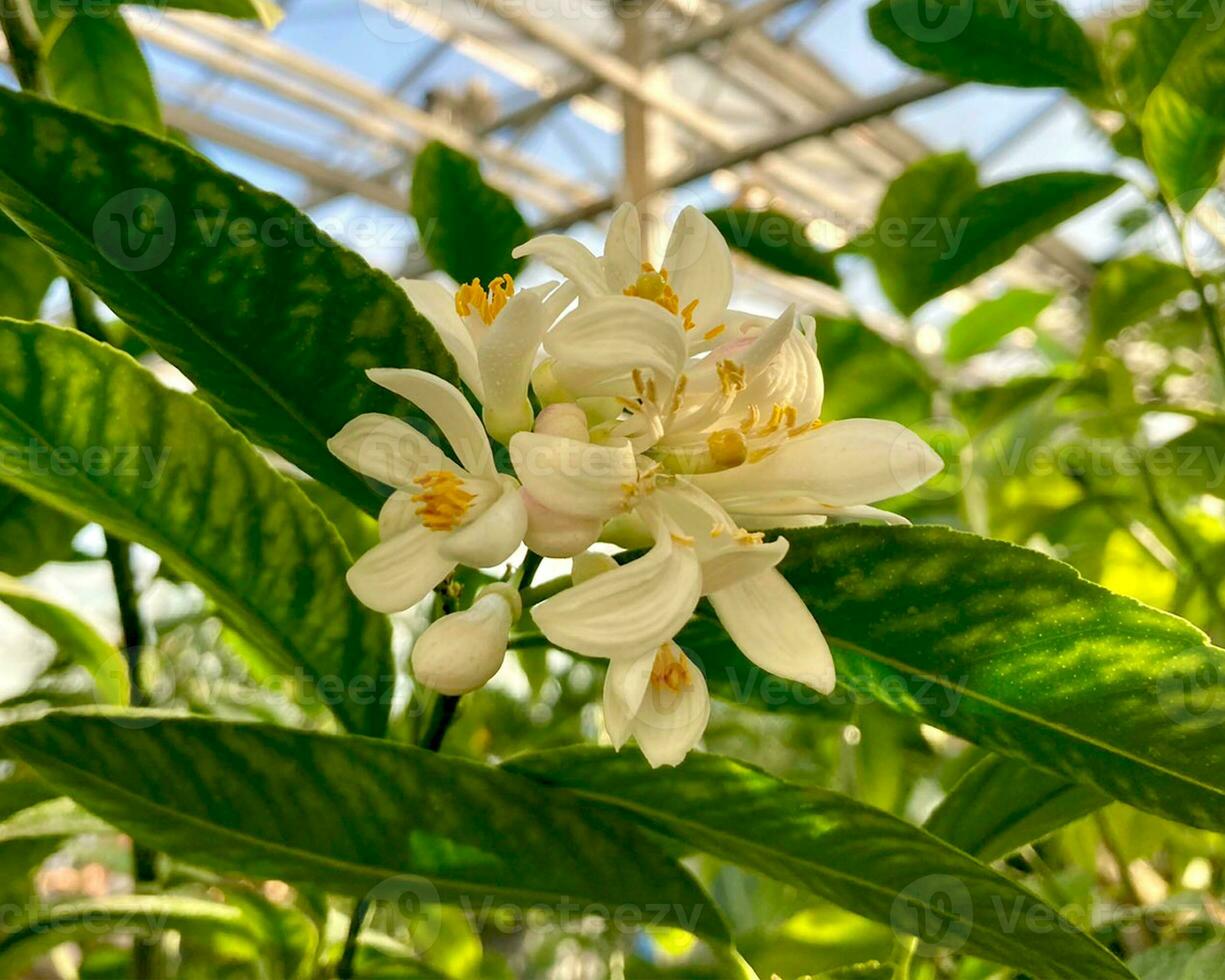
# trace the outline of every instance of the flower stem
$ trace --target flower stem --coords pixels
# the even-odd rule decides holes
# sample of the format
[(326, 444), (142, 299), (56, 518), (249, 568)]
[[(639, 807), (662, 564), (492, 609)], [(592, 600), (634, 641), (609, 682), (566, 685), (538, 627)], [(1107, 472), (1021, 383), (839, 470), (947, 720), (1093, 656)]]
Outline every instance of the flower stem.
[(522, 590), (521, 597), (525, 609), (557, 594), (569, 587), (572, 581), (570, 576), (563, 576), (551, 580), (538, 586)]

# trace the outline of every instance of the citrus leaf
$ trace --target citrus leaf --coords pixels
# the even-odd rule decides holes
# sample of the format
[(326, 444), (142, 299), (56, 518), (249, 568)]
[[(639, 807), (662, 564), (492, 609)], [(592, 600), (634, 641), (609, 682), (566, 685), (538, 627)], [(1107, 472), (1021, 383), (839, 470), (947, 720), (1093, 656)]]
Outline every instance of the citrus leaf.
[(462, 284), (476, 278), (486, 283), (503, 274), (518, 275), (525, 261), (511, 257), (512, 250), (530, 238), (530, 229), (511, 198), (483, 180), (477, 160), (434, 140), (421, 151), (414, 166), (411, 190), (410, 210), (418, 225), (420, 241), (426, 255), (434, 265)]
[(1030, 175), (984, 187), (978, 187), (976, 166), (963, 152), (925, 158), (904, 171), (884, 192), (867, 252), (875, 263), (884, 291), (899, 310), (908, 315), (936, 296), (968, 283), (1010, 258), (1019, 248), (1121, 188), (1123, 181), (1113, 175), (1082, 172), (1051, 172)]
[[(572, 791), (608, 809), (632, 816), (645, 826), (719, 858), (809, 891), (870, 919), (891, 924), (896, 930), (928, 939), (930, 917), (939, 916), (948, 945), (1049, 978), (1129, 977), (1127, 970), (1102, 947), (1058, 918), (1058, 913), (1007, 879), (926, 833), (882, 811), (827, 790), (792, 784), (728, 758), (694, 753), (678, 768), (651, 769), (639, 752), (615, 753), (608, 749), (576, 748), (517, 757), (504, 764), (513, 771)], [(1030, 913), (1042, 918), (1041, 938), (1026, 923)]]
[(816, 336), (818, 351), (825, 374), (825, 390), (822, 413), (826, 419), (869, 418), (885, 418), (911, 425), (932, 417), (932, 394), (935, 382), (912, 353), (884, 338), (857, 320), (817, 317)]
[(113, 833), (112, 827), (82, 809), (70, 799), (58, 798), (37, 804), (10, 817), (0, 824), (0, 843), (35, 840), (47, 837), (61, 838), (89, 834)]
[[(7, 486), (0, 485), (0, 541), (4, 541), (0, 553), (0, 573), (21, 577), (30, 574), (49, 561), (66, 560), (73, 556), (73, 540), (81, 527), (80, 521), (32, 499)], [(4, 478), (7, 463), (0, 461), (0, 479)]]
[(1090, 330), (1088, 350), (1095, 350), (1126, 328), (1149, 318), (1192, 286), (1186, 269), (1144, 253), (1106, 262), (1095, 279), (1089, 296)]
[(32, 766), (44, 779), (135, 839), (184, 861), (220, 870), (307, 884), (343, 894), (481, 906), (484, 901), (552, 905), (564, 914), (621, 906), (722, 942), (727, 932), (709, 897), (681, 867), (621, 816), (598, 813), (576, 796), (482, 765), (384, 741), (152, 713), (95, 709), (56, 713), (0, 730), (0, 744)]
[(804, 225), (790, 216), (775, 210), (756, 211), (742, 208), (725, 208), (707, 212), (706, 216), (722, 234), (728, 245), (781, 272), (810, 279), (836, 287), (840, 282), (831, 254), (815, 247), (808, 238)]
[(316, 694), (350, 729), (381, 734), (389, 710), (384, 695), (392, 683), (387, 620), (362, 608), (351, 595), (343, 579), (351, 560), (336, 532), (289, 478), (281, 475), (248, 443), (197, 398), (164, 388), (152, 374), (127, 356), (76, 332), (44, 325), (0, 320), (0, 449), (9, 461), (0, 477), (23, 491), (158, 552), (176, 571), (211, 594), (229, 622), (304, 683), (316, 685)]
[(1100, 92), (1102, 80), (1095, 51), (1078, 23), (1054, 0), (1038, 8), (1026, 3), (1004, 4), (991, 0), (882, 0), (869, 10), (869, 24), (874, 38), (907, 64), (961, 82), (983, 82), (1010, 86), (1063, 88), (1092, 98)]
[(960, 363), (975, 355), (991, 349), (1014, 330), (1032, 325), (1038, 316), (1054, 299), (1054, 294), (1024, 289), (1013, 289), (996, 298), (981, 303), (956, 320), (949, 328), (944, 357), (951, 363)]
[(52, 22), (44, 33), (43, 72), (56, 101), (72, 109), (91, 113), (105, 119), (130, 125), (158, 136), (164, 131), (160, 108), (150, 72), (138, 43), (119, 12), (112, 10), (71, 15)]
[[(1032, 550), (939, 527), (891, 528), (850, 525), (811, 531), (789, 531), (790, 551), (780, 567), (806, 602), (833, 646), (840, 685), (1012, 759), (1019, 759), (1144, 810), (1203, 828), (1225, 829), (1225, 748), (1217, 735), (1225, 718), (1225, 654), (1190, 623), (1084, 581), (1072, 568)], [(743, 690), (753, 689), (755, 668), (722, 651), (712, 655)], [(692, 653), (701, 665), (705, 653), (696, 643)], [(707, 630), (697, 640), (712, 642)]]
[(1091, 788), (1072, 783), (1052, 774), (1010, 759), (992, 756), (979, 763), (962, 777), (924, 823), (926, 830), (984, 862), (994, 861), (1107, 804), (1110, 798)]
[(368, 381), (364, 372), (371, 367), (415, 367), (455, 380), (455, 366), (428, 323), (413, 309), (400, 287), (334, 242), (285, 200), (256, 190), (180, 145), (62, 108), (36, 98), (0, 89), (0, 135), (7, 150), (0, 159), (0, 207), (110, 306), (121, 319), (189, 377), (228, 421), (371, 511), (382, 500), (374, 489), (328, 452), (325, 442), (351, 419), (366, 412), (407, 413), (407, 403)]
[(0, 212), (0, 315), (29, 320), (37, 316), (48, 289), (58, 274), (55, 264), (48, 255)]
[(88, 624), (70, 610), (42, 596), (15, 579), (0, 573), (0, 602), (12, 609), (56, 642), (61, 659), (83, 666), (93, 677), (99, 696), (104, 702), (116, 705), (127, 705), (130, 700), (129, 676), (126, 661), (117, 648), (105, 640)]
[[(115, 0), (135, 5), (152, 7), (159, 11), (166, 9), (197, 11), (243, 20), (258, 20), (267, 29), (274, 27), (284, 18), (283, 10), (272, 0)], [(74, 13), (84, 11), (89, 15), (97, 12), (99, 5), (90, 3), (86, 0), (56, 0), (55, 10)]]

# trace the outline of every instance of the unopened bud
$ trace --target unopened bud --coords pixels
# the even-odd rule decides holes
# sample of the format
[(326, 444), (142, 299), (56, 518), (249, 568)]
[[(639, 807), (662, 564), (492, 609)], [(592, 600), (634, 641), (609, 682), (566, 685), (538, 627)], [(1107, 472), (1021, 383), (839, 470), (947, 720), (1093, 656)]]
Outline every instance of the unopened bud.
[(545, 407), (535, 421), (534, 432), (542, 434), (563, 437), (585, 443), (589, 441), (587, 417), (584, 411), (575, 403), (555, 403)]
[(533, 426), (533, 411), (530, 401), (525, 398), (512, 409), (496, 408), (487, 405), (483, 411), (482, 420), (487, 431), (495, 440), (507, 446), (511, 438), (518, 432), (531, 431)]
[(543, 361), (535, 368), (532, 374), (531, 384), (541, 404), (545, 406), (561, 402), (569, 402), (573, 400), (571, 396), (558, 379), (555, 372), (552, 358)]
[(572, 564), (572, 579), (574, 586), (590, 580), (606, 572), (614, 570), (620, 567), (614, 558), (606, 553), (587, 551), (574, 557)]
[(490, 586), (469, 609), (447, 615), (431, 624), (416, 641), (411, 656), (414, 676), (422, 685), (446, 695), (461, 695), (481, 687), (497, 673), (505, 657), (510, 629), (520, 609), (518, 595), (507, 586), (499, 589)]
[(591, 518), (569, 515), (551, 509), (540, 503), (526, 491), (521, 492), (528, 516), (528, 527), (524, 542), (530, 550), (542, 556), (552, 558), (569, 558), (583, 552), (599, 538), (604, 522), (599, 518)]

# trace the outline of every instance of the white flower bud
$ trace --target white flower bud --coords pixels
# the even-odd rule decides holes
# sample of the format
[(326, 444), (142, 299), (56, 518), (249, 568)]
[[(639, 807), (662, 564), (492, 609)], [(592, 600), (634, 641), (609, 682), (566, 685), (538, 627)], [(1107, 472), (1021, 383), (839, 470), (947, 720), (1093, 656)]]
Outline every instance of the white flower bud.
[(482, 419), (486, 429), (495, 440), (506, 445), (515, 434), (522, 431), (531, 431), (533, 424), (533, 411), (530, 402), (525, 398), (511, 410), (504, 408), (496, 409), (488, 404), (483, 408)]
[(554, 369), (554, 362), (552, 358), (547, 358), (534, 369), (531, 379), (531, 384), (541, 404), (545, 406), (555, 403), (572, 401), (571, 396), (557, 378)]
[(497, 583), (486, 588), (469, 609), (447, 615), (431, 624), (416, 641), (411, 656), (414, 675), (419, 683), (443, 694), (460, 695), (481, 687), (499, 671), (506, 653), (510, 628), (522, 609), (518, 593), (507, 585)]
[(599, 538), (603, 525), (602, 518), (591, 518), (569, 515), (553, 510), (536, 501), (525, 489), (521, 492), (528, 516), (528, 527), (523, 541), (530, 550), (544, 557), (555, 558), (568, 558), (583, 552)]
[(535, 421), (534, 431), (542, 434), (567, 438), (585, 443), (589, 442), (587, 415), (576, 403), (555, 403), (544, 407)]
[(613, 557), (605, 553), (588, 551), (574, 557), (572, 565), (572, 581), (575, 586), (590, 580), (603, 573), (617, 569), (619, 565)]

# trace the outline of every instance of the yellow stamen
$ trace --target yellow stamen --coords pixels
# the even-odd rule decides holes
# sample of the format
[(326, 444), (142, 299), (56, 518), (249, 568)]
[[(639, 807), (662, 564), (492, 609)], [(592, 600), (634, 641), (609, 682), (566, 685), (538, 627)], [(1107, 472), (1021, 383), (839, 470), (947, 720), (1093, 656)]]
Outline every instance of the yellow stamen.
[(763, 436), (771, 434), (779, 428), (783, 421), (785, 412), (783, 405), (775, 403), (773, 406), (771, 415), (769, 421), (760, 430), (758, 434)]
[(714, 339), (723, 333), (726, 329), (726, 324), (720, 324), (703, 333), (703, 339), (708, 341)]
[(798, 436), (807, 432), (816, 430), (824, 424), (820, 419), (815, 419), (810, 422), (794, 426), (789, 430), (788, 435), (792, 437)]
[(650, 263), (642, 263), (642, 271), (633, 284), (624, 290), (624, 295), (641, 298), (657, 304), (670, 313), (677, 314), (679, 307), (679, 298), (669, 284), (669, 275), (666, 269), (657, 272)]
[(720, 360), (716, 367), (723, 394), (730, 397), (745, 389), (745, 371), (743, 367), (730, 360)]
[(745, 417), (740, 424), (741, 431), (747, 433), (753, 429), (758, 423), (760, 419), (760, 411), (755, 404), (751, 404), (748, 408)]
[(672, 413), (676, 413), (680, 408), (683, 402), (684, 395), (688, 382), (688, 375), (681, 374), (677, 382), (672, 401), (671, 408)]
[(497, 316), (505, 307), (515, 292), (515, 285), (511, 275), (502, 275), (491, 281), (487, 291), (483, 288), (479, 278), (475, 278), (470, 282), (460, 286), (455, 295), (455, 307), (458, 315), (465, 318), (475, 311), (485, 325), (491, 325)]
[(686, 547), (693, 547), (695, 544), (695, 540), (690, 536), (675, 532), (671, 532), (671, 539), (675, 544)]
[(413, 495), (411, 499), (421, 505), (416, 511), (426, 529), (434, 531), (451, 531), (460, 523), (475, 499), (475, 495), (463, 489), (464, 483), (462, 477), (451, 471), (440, 470), (427, 472), (414, 481), (421, 489), (421, 493)]
[(692, 686), (692, 679), (688, 666), (682, 655), (675, 651), (671, 643), (665, 643), (659, 648), (652, 669), (650, 683), (655, 689), (666, 688), (676, 694)]
[(748, 455), (747, 443), (744, 435), (739, 429), (731, 428), (724, 428), (709, 434), (707, 438), (708, 448), (712, 459), (719, 468), (731, 468), (744, 463)]
[(734, 539), (738, 544), (745, 545), (758, 545), (764, 543), (764, 533), (760, 532), (749, 532), (743, 529), (739, 529), (736, 534)]
[(777, 448), (776, 446), (769, 446), (753, 450), (748, 455), (747, 462), (754, 463), (763, 459), (774, 453)]

